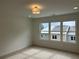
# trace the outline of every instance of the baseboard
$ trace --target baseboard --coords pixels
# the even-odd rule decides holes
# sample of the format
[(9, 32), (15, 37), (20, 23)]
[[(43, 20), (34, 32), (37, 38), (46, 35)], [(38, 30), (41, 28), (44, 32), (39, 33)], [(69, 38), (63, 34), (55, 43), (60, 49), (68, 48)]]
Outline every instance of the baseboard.
[(2, 56), (0, 56), (0, 59), (5, 59), (7, 57), (20, 53), (27, 49), (31, 47), (30, 45), (29, 47), (25, 47), (23, 48), (12, 52)]
[(42, 46), (34, 44), (32, 46), (42, 47), (43, 48), (52, 49), (64, 52), (75, 54), (79, 55), (79, 53), (66, 50), (63, 50), (50, 47), (46, 46), (48, 47), (44, 46)]

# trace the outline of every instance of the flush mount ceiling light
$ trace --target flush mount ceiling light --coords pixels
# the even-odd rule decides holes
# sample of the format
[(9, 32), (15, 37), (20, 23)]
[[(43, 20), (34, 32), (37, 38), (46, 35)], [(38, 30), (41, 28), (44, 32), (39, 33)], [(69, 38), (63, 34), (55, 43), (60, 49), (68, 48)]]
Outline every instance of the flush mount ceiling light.
[(40, 12), (42, 8), (42, 6), (38, 4), (34, 4), (30, 6), (31, 8), (32, 14), (37, 14), (35, 15), (40, 14)]
[(74, 5), (73, 9), (76, 10), (78, 9), (78, 5), (79, 5), (78, 1), (74, 1)]
[(75, 10), (76, 10), (79, 8), (77, 7), (72, 8)]
[(32, 13), (35, 14), (40, 14), (40, 8), (38, 6), (34, 6), (32, 9)]
[(32, 14), (37, 15), (41, 13), (41, 10), (45, 9), (44, 8), (42, 5), (38, 4), (31, 4), (28, 6), (30, 9)]

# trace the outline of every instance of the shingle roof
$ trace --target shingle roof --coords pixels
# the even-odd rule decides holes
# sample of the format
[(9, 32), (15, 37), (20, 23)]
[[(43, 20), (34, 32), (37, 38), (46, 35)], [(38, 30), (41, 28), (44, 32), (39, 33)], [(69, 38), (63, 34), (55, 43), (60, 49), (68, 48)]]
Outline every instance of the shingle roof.
[[(60, 32), (60, 26), (58, 26), (60, 25), (56, 26), (53, 28), (52, 27), (52, 32)], [(65, 31), (66, 32), (69, 26), (65, 25), (63, 27), (63, 31)]]
[[(73, 26), (63, 25), (63, 31), (66, 32), (67, 32), (69, 27), (70, 27), (69, 32), (74, 32), (75, 30), (75, 26)], [(59, 25), (57, 26), (53, 27), (55, 28), (51, 27), (52, 28), (51, 31), (54, 32), (60, 32), (60, 26)], [(40, 31), (44, 32), (47, 32), (48, 30), (47, 26), (46, 28), (45, 28)]]
[(75, 32), (75, 26), (71, 26), (69, 32)]

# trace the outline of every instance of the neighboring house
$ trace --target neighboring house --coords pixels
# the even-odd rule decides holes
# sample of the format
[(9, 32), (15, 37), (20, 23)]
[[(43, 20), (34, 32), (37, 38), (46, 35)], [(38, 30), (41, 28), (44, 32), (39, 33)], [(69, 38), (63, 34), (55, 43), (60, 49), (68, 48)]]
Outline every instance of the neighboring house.
[(49, 32), (47, 27), (44, 27), (41, 31), (41, 39), (46, 39), (44, 40), (48, 39), (48, 36)]
[[(52, 36), (51, 34), (51, 40), (60, 40), (61, 35), (60, 26), (58, 26), (60, 25), (56, 26), (54, 28), (53, 27), (51, 32)], [(68, 33), (69, 26), (65, 25), (63, 27), (63, 40), (66, 41), (67, 37), (67, 31)], [(54, 35), (55, 37), (56, 38), (53, 37)]]
[(75, 34), (76, 36), (75, 31), (75, 26), (74, 26), (70, 27), (70, 28), (68, 32), (68, 41), (75, 41)]
[[(75, 39), (75, 26), (73, 26), (63, 25), (63, 41), (74, 41)], [(61, 36), (59, 35), (61, 34), (60, 31), (60, 26), (59, 25), (57, 26), (53, 27), (55, 28), (51, 27), (51, 40), (55, 40), (59, 41)], [(41, 38), (45, 39), (48, 38), (48, 33), (49, 35), (48, 30), (48, 28), (45, 28), (41, 30)]]

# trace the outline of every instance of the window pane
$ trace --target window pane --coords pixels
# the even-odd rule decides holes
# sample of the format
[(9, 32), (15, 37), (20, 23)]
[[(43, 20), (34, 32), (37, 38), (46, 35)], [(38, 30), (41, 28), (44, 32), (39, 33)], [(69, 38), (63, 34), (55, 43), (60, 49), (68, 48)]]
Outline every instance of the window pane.
[(63, 41), (68, 42), (75, 42), (75, 21), (66, 21), (68, 22), (63, 22)]
[(41, 36), (40, 34), (41, 38), (41, 39), (48, 40), (49, 32), (49, 23), (42, 23), (40, 24), (40, 28)]
[(51, 40), (60, 41), (60, 22), (52, 22), (51, 25)]

